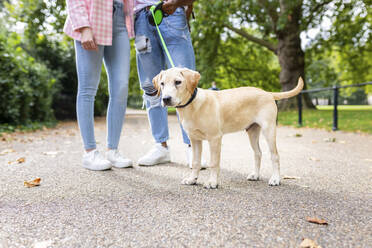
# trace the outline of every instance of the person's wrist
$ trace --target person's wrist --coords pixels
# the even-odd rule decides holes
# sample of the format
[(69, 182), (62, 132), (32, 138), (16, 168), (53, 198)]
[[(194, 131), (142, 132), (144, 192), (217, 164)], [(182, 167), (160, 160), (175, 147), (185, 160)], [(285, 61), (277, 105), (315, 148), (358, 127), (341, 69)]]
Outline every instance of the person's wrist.
[(77, 30), (81, 33), (85, 31), (90, 29), (90, 27), (86, 26), (87, 27), (82, 27)]

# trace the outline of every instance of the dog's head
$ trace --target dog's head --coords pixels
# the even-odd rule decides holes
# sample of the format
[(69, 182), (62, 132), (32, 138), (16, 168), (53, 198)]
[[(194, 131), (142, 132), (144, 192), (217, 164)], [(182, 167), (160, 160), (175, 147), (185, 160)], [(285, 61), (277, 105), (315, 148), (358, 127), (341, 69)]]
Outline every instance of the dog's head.
[(185, 68), (172, 68), (161, 72), (153, 78), (153, 83), (159, 94), (162, 92), (162, 106), (176, 106), (184, 104), (189, 100), (195, 89), (200, 79), (200, 75), (198, 72)]

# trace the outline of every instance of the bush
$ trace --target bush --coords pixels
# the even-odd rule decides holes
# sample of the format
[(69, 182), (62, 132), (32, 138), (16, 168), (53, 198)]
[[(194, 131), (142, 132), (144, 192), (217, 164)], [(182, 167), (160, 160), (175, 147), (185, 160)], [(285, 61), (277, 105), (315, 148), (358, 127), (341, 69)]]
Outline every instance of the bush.
[(52, 98), (55, 91), (54, 85), (58, 77), (58, 73), (55, 75), (47, 69), (45, 65), (38, 63), (23, 50), (19, 45), (19, 38), (15, 33), (7, 37), (5, 33), (0, 33), (0, 119), (0, 123), (19, 124), (23, 124), (32, 121), (49, 121), (54, 119), (53, 111), (51, 106), (52, 102)]

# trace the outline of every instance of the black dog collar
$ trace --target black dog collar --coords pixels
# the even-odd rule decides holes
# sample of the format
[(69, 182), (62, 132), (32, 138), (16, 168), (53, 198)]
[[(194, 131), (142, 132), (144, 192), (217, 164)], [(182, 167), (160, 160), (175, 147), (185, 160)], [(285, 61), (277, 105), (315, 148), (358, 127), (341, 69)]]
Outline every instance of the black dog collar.
[(190, 98), (186, 104), (182, 105), (174, 106), (177, 108), (183, 108), (190, 104), (195, 98), (197, 94), (197, 89), (196, 87), (193, 93)]

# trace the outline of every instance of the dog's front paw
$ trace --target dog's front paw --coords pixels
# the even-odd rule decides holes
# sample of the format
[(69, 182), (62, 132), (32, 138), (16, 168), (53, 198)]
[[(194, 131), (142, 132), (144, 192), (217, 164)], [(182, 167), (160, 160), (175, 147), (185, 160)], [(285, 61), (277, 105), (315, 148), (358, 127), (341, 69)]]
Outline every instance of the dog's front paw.
[(253, 172), (254, 173), (249, 174), (247, 178), (247, 180), (252, 181), (258, 181), (259, 179), (259, 175)]
[(276, 186), (280, 185), (280, 176), (278, 175), (274, 175), (270, 178), (269, 183), (269, 185), (272, 186)]
[(208, 182), (204, 183), (204, 188), (209, 189), (214, 189), (218, 188), (218, 184), (216, 180), (209, 180)]
[(182, 181), (182, 184), (187, 185), (195, 185), (197, 181), (197, 178), (193, 177), (186, 177), (188, 178), (184, 178)]

